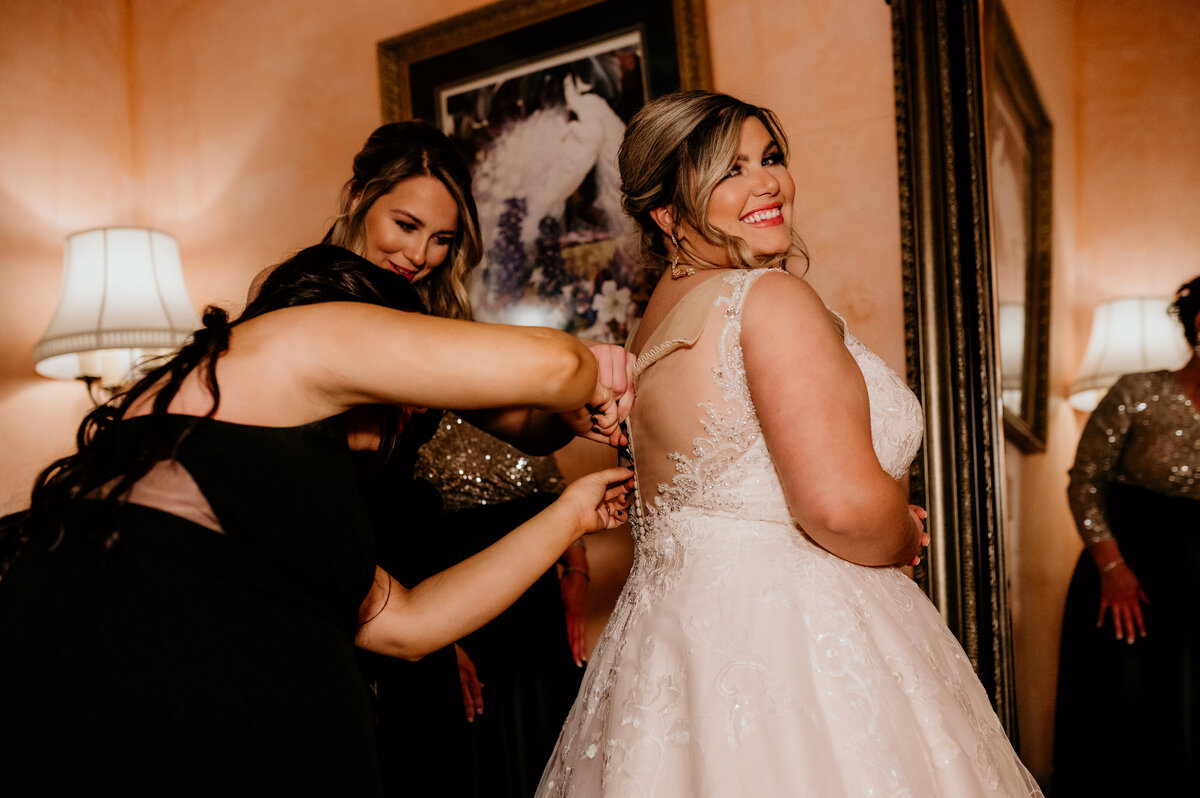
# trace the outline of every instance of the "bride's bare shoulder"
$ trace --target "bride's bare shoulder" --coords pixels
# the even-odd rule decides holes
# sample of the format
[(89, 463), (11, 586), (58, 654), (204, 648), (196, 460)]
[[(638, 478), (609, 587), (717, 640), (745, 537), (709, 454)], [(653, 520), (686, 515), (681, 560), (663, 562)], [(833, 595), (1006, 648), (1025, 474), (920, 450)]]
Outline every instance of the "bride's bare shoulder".
[(808, 281), (785, 271), (775, 271), (758, 278), (748, 291), (743, 312), (743, 344), (767, 343), (772, 344), (783, 344), (814, 340), (835, 339), (840, 343), (841, 336), (825, 303)]
[(807, 280), (784, 270), (770, 270), (757, 279), (749, 288), (746, 298), (746, 314), (773, 313), (783, 311), (825, 313), (825, 303)]

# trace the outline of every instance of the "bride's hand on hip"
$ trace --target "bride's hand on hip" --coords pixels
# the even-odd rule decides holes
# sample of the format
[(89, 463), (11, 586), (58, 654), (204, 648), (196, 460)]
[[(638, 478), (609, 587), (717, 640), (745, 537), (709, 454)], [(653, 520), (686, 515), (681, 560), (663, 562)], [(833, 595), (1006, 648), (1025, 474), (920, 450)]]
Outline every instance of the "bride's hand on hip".
[(920, 551), (929, 545), (931, 539), (929, 534), (925, 531), (924, 522), (928, 515), (925, 509), (917, 505), (909, 504), (909, 509), (914, 535), (913, 540), (917, 549), (910, 560), (899, 565), (916, 566), (920, 561)]

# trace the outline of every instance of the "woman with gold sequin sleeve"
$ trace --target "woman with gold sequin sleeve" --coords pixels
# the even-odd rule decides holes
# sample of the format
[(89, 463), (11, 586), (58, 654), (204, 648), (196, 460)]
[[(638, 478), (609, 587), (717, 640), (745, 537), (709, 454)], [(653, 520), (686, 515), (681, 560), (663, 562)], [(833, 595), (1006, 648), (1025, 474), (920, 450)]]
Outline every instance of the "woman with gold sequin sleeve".
[[(1200, 320), (1200, 279), (1181, 285), (1172, 308), (1195, 352), (1181, 370), (1128, 374), (1117, 381), (1087, 420), (1070, 473), (1068, 498), (1078, 531), (1085, 544), (1071, 582), (1064, 611), (1056, 717), (1053, 794), (1057, 796), (1163, 794), (1153, 786), (1197, 782), (1200, 754), (1195, 730), (1200, 720), (1200, 589), (1200, 350), (1197, 346), (1197, 325)], [(1136, 766), (1114, 768), (1097, 756), (1103, 749)]]
[[(558, 567), (549, 568), (508, 610), (456, 644), (463, 709), (469, 723), (467, 752), (458, 773), (463, 798), (524, 798), (532, 794), (582, 679), (583, 602), (589, 577), (586, 549), (580, 544), (567, 549)], [(485, 548), (506, 529), (521, 523), (551, 503), (566, 484), (554, 457), (527, 454), (450, 413), (445, 414), (434, 437), (419, 450), (414, 475), (432, 484), (441, 496), (443, 513), (438, 519), (436, 536), (448, 547), (445, 557), (450, 560)]]

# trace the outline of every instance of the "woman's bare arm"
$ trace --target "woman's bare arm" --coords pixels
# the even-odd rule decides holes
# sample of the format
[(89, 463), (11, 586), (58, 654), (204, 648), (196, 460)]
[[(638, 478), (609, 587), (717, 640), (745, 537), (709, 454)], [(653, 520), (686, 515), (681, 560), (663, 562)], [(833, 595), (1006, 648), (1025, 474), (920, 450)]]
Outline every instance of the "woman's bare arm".
[(872, 444), (868, 397), (863, 377), (819, 297), (805, 281), (787, 274), (769, 274), (759, 279), (748, 295), (743, 317), (742, 343), (749, 386), (768, 448), (778, 470), (793, 517), (815, 542), (841, 558), (864, 565), (908, 565), (919, 550), (922, 530), (909, 508), (904, 489), (880, 466)]
[(222, 392), (221, 416), (256, 423), (266, 414), (277, 425), (305, 423), (362, 404), (388, 404), (473, 410), (485, 408), (528, 407), (552, 413), (581, 413), (589, 405), (602, 405), (600, 413), (616, 416), (616, 404), (608, 389), (598, 386), (596, 360), (582, 343), (566, 333), (550, 329), (476, 323), (402, 312), (360, 303), (335, 302), (278, 310), (237, 326), (217, 369)]
[(360, 610), (361, 625), (355, 642), (370, 651), (408, 659), (418, 659), (461, 638), (501, 613), (561, 557), (565, 549), (583, 534), (615, 527), (626, 521), (627, 494), (632, 488), (632, 473), (620, 466), (591, 474), (574, 481), (553, 504), (482, 552), (408, 589), (378, 568), (376, 582)]

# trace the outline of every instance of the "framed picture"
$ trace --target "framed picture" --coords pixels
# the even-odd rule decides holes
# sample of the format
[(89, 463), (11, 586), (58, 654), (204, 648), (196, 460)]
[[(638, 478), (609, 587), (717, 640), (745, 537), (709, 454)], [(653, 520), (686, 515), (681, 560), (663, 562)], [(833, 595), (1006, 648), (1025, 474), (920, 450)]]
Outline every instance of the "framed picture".
[(552, 326), (582, 337), (620, 343), (627, 337), (649, 298), (651, 276), (630, 248), (632, 225), (621, 210), (616, 155), (628, 119), (650, 98), (682, 88), (707, 88), (711, 83), (703, 0), (648, 3), (643, 0), (505, 0), (378, 43), (384, 120), (427, 119), (453, 138), (470, 165), (486, 255), (472, 282), (472, 303), (477, 318), (487, 321)]
[(986, 142), (994, 281), (997, 310), (995, 328), (1000, 364), (1001, 395), (1006, 437), (1026, 452), (1044, 451), (1048, 416), (1048, 382), (1051, 243), (1051, 191), (1052, 128), (1004, 10), (997, 1), (988, 5), (986, 52), (988, 60), (986, 83)]

